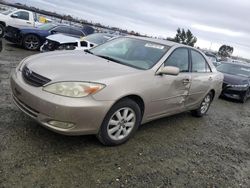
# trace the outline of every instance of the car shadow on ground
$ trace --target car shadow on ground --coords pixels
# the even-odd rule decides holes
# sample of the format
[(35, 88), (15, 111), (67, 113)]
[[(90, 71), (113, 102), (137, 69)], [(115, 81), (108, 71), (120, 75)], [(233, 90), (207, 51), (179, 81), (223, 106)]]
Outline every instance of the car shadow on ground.
[[(22, 128), (23, 127), (28, 130), (26, 134), (29, 134), (29, 138), (34, 145), (33, 140), (39, 139), (39, 146), (41, 142), (47, 145), (54, 150), (56, 150), (57, 145), (59, 150), (62, 146), (69, 149), (72, 148), (82, 148), (95, 147), (102, 148), (103, 146), (98, 140), (95, 135), (88, 135), (70, 136), (59, 134), (49, 130), (43, 127), (33, 120), (27, 117), (27, 122), (23, 124)], [(186, 120), (191, 115), (189, 112), (185, 112), (179, 114), (158, 119), (142, 125), (139, 127), (135, 134), (128, 142), (133, 141), (137, 142), (139, 137), (146, 137), (151, 136), (152, 132), (156, 132), (154, 133), (158, 135), (158, 131), (164, 129), (171, 129), (171, 132), (173, 126), (177, 127), (176, 131), (180, 130), (177, 125), (183, 124), (181, 122)]]
[(235, 103), (244, 104), (242, 102), (236, 99), (229, 98), (225, 96), (220, 96), (219, 99), (231, 102)]
[(16, 49), (15, 48), (19, 49), (20, 50), (26, 50), (19, 45), (11, 43), (6, 42), (5, 45), (5, 47), (11, 47), (6, 49), (9, 51), (15, 51)]

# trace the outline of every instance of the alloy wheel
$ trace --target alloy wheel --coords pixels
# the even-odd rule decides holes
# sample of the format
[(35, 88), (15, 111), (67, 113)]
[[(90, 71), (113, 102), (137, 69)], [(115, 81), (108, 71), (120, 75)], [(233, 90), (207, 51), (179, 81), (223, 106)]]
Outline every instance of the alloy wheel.
[(129, 107), (125, 107), (125, 108), (118, 109), (111, 117), (108, 124), (107, 129), (108, 134), (111, 139), (116, 140), (116, 141), (121, 140), (127, 137), (133, 129), (135, 125), (136, 121), (136, 115), (134, 111), (130, 108)]
[(206, 113), (206, 112), (208, 109), (210, 105), (211, 101), (211, 96), (209, 95), (207, 95), (204, 99), (201, 105), (201, 112), (202, 114)]
[(33, 35), (28, 35), (25, 39), (24, 44), (27, 49), (34, 50), (38, 49), (40, 41), (39, 43), (39, 41), (38, 37)]

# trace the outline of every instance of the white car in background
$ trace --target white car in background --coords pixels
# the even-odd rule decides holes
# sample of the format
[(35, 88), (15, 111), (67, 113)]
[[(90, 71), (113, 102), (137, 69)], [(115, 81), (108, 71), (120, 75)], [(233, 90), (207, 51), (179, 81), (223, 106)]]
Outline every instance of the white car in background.
[(27, 10), (19, 9), (10, 9), (0, 13), (0, 38), (4, 36), (5, 30), (5, 29), (7, 26), (20, 27), (35, 27), (40, 23), (37, 21), (37, 17), (36, 13)]
[(44, 52), (48, 51), (61, 50), (84, 50), (89, 49), (95, 46), (102, 44), (115, 37), (117, 37), (117, 35), (114, 35), (106, 33), (96, 33), (80, 38), (78, 38), (70, 36), (63, 34), (57, 34), (51, 35), (45, 38), (47, 39), (43, 45), (41, 46), (40, 51)]

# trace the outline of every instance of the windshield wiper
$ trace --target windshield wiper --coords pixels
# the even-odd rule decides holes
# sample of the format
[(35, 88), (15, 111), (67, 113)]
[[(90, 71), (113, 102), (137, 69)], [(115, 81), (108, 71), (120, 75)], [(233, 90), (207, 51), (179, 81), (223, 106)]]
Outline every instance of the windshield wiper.
[(106, 59), (110, 61), (113, 61), (117, 63), (124, 64), (122, 62), (118, 60), (108, 56), (102, 55), (96, 55), (99, 57)]
[(88, 49), (86, 49), (83, 51), (91, 54), (93, 54), (93, 52), (92, 52)]

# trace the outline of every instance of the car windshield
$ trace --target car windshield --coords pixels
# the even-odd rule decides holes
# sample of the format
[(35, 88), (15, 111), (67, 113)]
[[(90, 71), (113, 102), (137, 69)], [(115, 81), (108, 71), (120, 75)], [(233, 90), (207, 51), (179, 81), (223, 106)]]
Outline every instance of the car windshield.
[(225, 73), (235, 75), (246, 77), (250, 77), (250, 66), (239, 65), (235, 64), (225, 63), (217, 67), (217, 70), (223, 73)]
[(38, 26), (39, 29), (44, 30), (50, 30), (56, 26), (55, 24), (54, 24), (49, 23), (45, 24)]
[(94, 48), (89, 51), (95, 55), (108, 59), (115, 62), (136, 68), (146, 70), (152, 68), (162, 57), (168, 50), (170, 47), (168, 46), (140, 39), (129, 38), (123, 37), (125, 38), (118, 38), (110, 41)]
[(1, 14), (8, 15), (14, 11), (15, 10), (6, 10), (8, 11), (1, 12)]
[(83, 39), (90, 42), (99, 45), (97, 44), (102, 44), (106, 42), (112, 38), (114, 36), (110, 35), (109, 35), (97, 33), (96, 34), (92, 34), (85, 37)]

